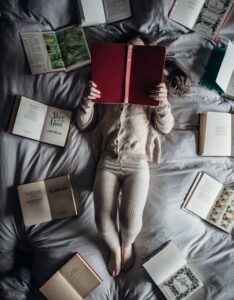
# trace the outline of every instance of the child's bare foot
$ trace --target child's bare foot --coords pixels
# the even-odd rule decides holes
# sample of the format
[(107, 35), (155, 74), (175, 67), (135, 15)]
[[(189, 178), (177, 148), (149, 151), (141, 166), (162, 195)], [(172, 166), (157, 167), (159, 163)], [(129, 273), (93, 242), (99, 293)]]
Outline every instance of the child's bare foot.
[(126, 245), (122, 244), (121, 247), (121, 269), (124, 271), (128, 271), (130, 269), (134, 262), (134, 256), (133, 245)]
[(121, 249), (120, 247), (115, 250), (117, 251), (111, 251), (111, 252), (108, 263), (107, 268), (111, 276), (114, 277), (118, 276), (121, 269)]

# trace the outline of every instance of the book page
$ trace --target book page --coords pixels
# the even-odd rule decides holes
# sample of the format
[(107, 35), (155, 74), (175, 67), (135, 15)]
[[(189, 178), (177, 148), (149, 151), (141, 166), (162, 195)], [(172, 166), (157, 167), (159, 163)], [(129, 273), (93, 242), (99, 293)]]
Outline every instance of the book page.
[(65, 176), (63, 176), (46, 180), (45, 185), (47, 193), (49, 203), (52, 217), (52, 219), (65, 218), (63, 217), (73, 216), (77, 214), (76, 205), (74, 199), (72, 188), (69, 175)]
[(103, 1), (104, 0), (78, 0), (80, 4), (79, 7), (83, 8), (82, 9), (82, 13), (81, 15), (83, 16), (82, 25), (85, 26), (93, 25), (97, 24), (101, 24), (106, 23), (106, 19), (104, 10)]
[(230, 9), (233, 3), (233, 0), (206, 0), (204, 5), (201, 11), (194, 27), (193, 28), (194, 31), (198, 32), (207, 36), (214, 39), (222, 24), (222, 23)]
[(32, 74), (37, 74), (49, 72), (51, 71), (50, 59), (49, 58), (46, 47), (43, 37), (43, 33), (41, 32), (32, 32), (30, 33), (20, 33), (22, 40), (26, 53), (29, 63)]
[(92, 292), (102, 281), (101, 279), (79, 254), (77, 254), (71, 258), (60, 270), (61, 273), (66, 279), (80, 295), (84, 298)]
[(43, 104), (33, 100), (25, 97), (21, 97), (21, 100), (14, 126), (12, 133), (18, 135), (29, 138), (37, 140), (39, 141), (42, 130), (47, 110), (47, 106)]
[(165, 296), (167, 300), (184, 300), (188, 298), (193, 294), (200, 288), (204, 285), (202, 283), (200, 280), (197, 276), (193, 271), (189, 265), (185, 265), (176, 272), (170, 276), (167, 280), (162, 283), (159, 287)]
[(176, 0), (169, 15), (169, 18), (178, 23), (181, 24), (190, 29), (192, 29), (204, 4), (206, 0)]
[(186, 261), (180, 253), (175, 245), (171, 242), (170, 242), (161, 251), (146, 262), (143, 266), (157, 285), (161, 284), (166, 280), (173, 274), (186, 264)]
[(206, 119), (206, 126), (204, 144), (204, 149), (203, 156), (231, 156), (231, 114), (227, 113), (217, 112), (208, 112)]
[(51, 71), (61, 71), (65, 69), (65, 68), (62, 56), (58, 43), (57, 39), (56, 34), (55, 32), (44, 32), (43, 35), (44, 40), (49, 57), (51, 66)]
[(105, 11), (106, 19), (108, 23), (113, 22), (119, 21), (130, 17), (131, 15), (131, 11), (130, 4), (129, 0), (103, 0), (104, 7)]
[(220, 193), (221, 193), (223, 185), (221, 183), (214, 179), (210, 176), (204, 173), (199, 182), (196, 187), (196, 188), (185, 206), (183, 207), (187, 210), (199, 216), (204, 219), (206, 219), (212, 207)]
[(233, 100), (234, 98), (234, 69), (230, 79), (228, 86), (225, 93), (226, 96)]
[(232, 142), (231, 149), (231, 156), (234, 157), (234, 114), (231, 114), (231, 144)]
[(70, 125), (71, 118), (72, 114), (70, 111), (65, 110), (54, 107), (48, 107), (42, 132), (40, 139), (43, 142), (60, 146), (65, 146), (66, 141)]
[(90, 63), (91, 62), (89, 49), (83, 29), (81, 27), (74, 25), (76, 26), (70, 26), (60, 30), (56, 31), (56, 34), (59, 45), (62, 55), (66, 71), (70, 71), (78, 67), (81, 67), (86, 65)]
[(36, 224), (37, 224), (48, 221), (52, 219), (51, 216), (50, 209), (45, 187), (44, 181), (41, 181), (37, 182), (21, 185), (17, 187), (20, 200), (21, 207), (25, 226), (30, 226)]
[(225, 231), (229, 233), (231, 232), (234, 225), (234, 191), (229, 188), (225, 187), (224, 187), (220, 195), (213, 206), (213, 207), (208, 217), (207, 216), (207, 221), (211, 223)]
[(47, 299), (52, 300), (63, 300), (67, 299), (72, 300), (82, 300), (84, 299), (80, 296), (58, 270), (40, 289), (40, 290)]

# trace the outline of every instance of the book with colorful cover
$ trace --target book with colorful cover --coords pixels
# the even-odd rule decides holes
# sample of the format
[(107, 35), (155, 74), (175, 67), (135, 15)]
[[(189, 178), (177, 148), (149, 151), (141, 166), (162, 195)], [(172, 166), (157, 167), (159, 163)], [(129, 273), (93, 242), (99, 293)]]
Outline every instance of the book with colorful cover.
[(63, 71), (67, 72), (86, 65), (90, 63), (90, 52), (83, 29), (77, 25), (73, 25), (55, 31), (35, 32), (28, 32), (20, 33), (29, 63), (32, 74), (36, 74), (59, 71)]
[(150, 92), (154, 89), (155, 85), (162, 82), (163, 78), (163, 71), (165, 60), (165, 47), (161, 46), (138, 46), (125, 44), (99, 43), (93, 44), (91, 49), (92, 65), (92, 80), (96, 83), (98, 88), (101, 92), (101, 97), (95, 100), (95, 102), (104, 103), (128, 103), (146, 105), (158, 105), (158, 101), (153, 100), (149, 96)]

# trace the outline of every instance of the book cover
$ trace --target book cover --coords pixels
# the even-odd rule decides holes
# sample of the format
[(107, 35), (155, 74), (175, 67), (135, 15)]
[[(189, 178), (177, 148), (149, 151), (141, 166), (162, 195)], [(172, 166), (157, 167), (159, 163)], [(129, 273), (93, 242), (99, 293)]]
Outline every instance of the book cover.
[(124, 44), (105, 44), (97, 43), (92, 46), (91, 52), (92, 62), (92, 80), (97, 84), (98, 88), (101, 92), (101, 98), (95, 100), (95, 102), (106, 103), (127, 103), (147, 105), (158, 105), (158, 101), (153, 100), (149, 96), (150, 92), (154, 88), (156, 84), (162, 82), (164, 62), (165, 62), (165, 47), (159, 46), (136, 46)]
[(63, 300), (67, 299), (72, 300), (81, 300), (88, 296), (90, 293), (102, 283), (102, 279), (99, 276), (94, 270), (85, 260), (80, 254), (76, 253), (73, 257), (50, 278), (40, 289), (44, 296), (49, 300)]

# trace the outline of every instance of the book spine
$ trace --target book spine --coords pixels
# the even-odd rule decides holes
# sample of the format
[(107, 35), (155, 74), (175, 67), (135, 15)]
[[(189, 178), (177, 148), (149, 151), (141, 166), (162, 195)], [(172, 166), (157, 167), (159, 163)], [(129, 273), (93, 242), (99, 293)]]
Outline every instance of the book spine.
[(7, 130), (7, 132), (12, 133), (13, 131), (15, 122), (19, 108), (20, 104), (21, 98), (20, 96), (16, 96), (15, 102), (13, 107), (9, 123)]
[(129, 101), (129, 91), (130, 79), (131, 67), (132, 57), (133, 45), (128, 45), (127, 52), (127, 60), (126, 64), (125, 81), (125, 88), (124, 103), (128, 103)]
[(214, 41), (218, 41), (219, 33), (221, 29), (222, 29), (229, 18), (231, 14), (231, 12), (234, 7), (234, 2), (233, 0), (226, 12), (224, 16), (223, 15), (223, 19), (218, 26), (215, 31), (213, 37)]

